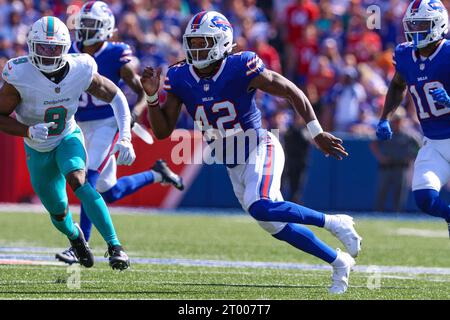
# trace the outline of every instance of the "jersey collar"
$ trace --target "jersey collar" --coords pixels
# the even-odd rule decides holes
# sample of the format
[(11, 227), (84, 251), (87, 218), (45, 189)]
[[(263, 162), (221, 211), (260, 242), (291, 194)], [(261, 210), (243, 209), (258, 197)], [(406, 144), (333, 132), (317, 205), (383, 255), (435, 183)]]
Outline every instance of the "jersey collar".
[[(443, 39), (438, 47), (433, 54), (428, 57), (429, 62), (430, 61), (434, 58), (435, 58), (442, 48), (444, 44), (445, 44), (447, 40), (445, 39)], [(414, 62), (418, 62), (417, 61), (420, 57), (418, 53), (414, 50), (412, 50), (412, 57)], [(425, 60), (422, 61), (426, 61), (426, 58)]]

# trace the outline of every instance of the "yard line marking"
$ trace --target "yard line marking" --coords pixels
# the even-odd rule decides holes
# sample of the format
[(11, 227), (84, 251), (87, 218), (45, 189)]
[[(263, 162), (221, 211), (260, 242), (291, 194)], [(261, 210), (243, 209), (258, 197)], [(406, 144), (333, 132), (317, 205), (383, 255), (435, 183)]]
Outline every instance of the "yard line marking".
[[(317, 271), (330, 271), (333, 269), (328, 265), (315, 265), (300, 263), (278, 262), (239, 261), (212, 260), (204, 259), (170, 258), (159, 258), (131, 257), (131, 264), (162, 265), (195, 266), (199, 267), (232, 268), (260, 268), (290, 270)], [(7, 254), (8, 248), (2, 247), (0, 253), (0, 264), (8, 264), (18, 263), (31, 264), (30, 261), (45, 263), (50, 263), (55, 264), (55, 257), (41, 254), (18, 253), (16, 248), (12, 248), (16, 251)], [(418, 274), (437, 275), (450, 275), (450, 268), (401, 266), (376, 266), (378, 271), (384, 274), (388, 273), (418, 275)], [(373, 266), (358, 265), (354, 267), (354, 271), (364, 273), (373, 273)], [(96, 257), (96, 261), (107, 262), (105, 258)], [(50, 248), (49, 251), (55, 250)], [(25, 248), (29, 251), (30, 248)]]

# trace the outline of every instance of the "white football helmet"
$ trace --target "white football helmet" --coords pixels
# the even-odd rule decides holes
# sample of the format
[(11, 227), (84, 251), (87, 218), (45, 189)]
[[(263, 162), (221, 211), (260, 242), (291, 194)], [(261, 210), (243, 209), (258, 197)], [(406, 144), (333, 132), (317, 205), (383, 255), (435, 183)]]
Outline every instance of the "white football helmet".
[(86, 46), (92, 45), (98, 42), (105, 41), (112, 36), (115, 29), (115, 19), (113, 14), (107, 4), (101, 1), (89, 1), (81, 8), (75, 19), (75, 33), (77, 42), (81, 42)]
[[(187, 63), (193, 65), (197, 68), (201, 69), (207, 67), (212, 63), (221, 59), (231, 52), (234, 46), (233, 41), (233, 30), (231, 25), (225, 16), (218, 12), (214, 11), (204, 11), (195, 15), (189, 22), (183, 36), (183, 48), (185, 52)], [(202, 48), (193, 48), (191, 44), (192, 38), (198, 38), (200, 37), (204, 38), (206, 45)]]
[(423, 48), (432, 43), (444, 38), (448, 31), (448, 12), (440, 0), (414, 0), (408, 7), (403, 20), (406, 40), (413, 43), (415, 48)]
[(47, 73), (51, 73), (63, 68), (67, 61), (67, 54), (71, 45), (70, 34), (68, 28), (61, 20), (56, 17), (50, 16), (45, 16), (35, 22), (28, 33), (27, 40), (29, 51), (29, 57), (32, 64), (41, 71)]

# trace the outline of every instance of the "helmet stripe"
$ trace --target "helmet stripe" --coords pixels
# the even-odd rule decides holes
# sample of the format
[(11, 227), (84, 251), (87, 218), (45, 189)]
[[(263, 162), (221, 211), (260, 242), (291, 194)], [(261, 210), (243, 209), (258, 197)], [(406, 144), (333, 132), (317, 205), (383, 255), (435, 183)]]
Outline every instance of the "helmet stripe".
[(192, 24), (192, 29), (198, 29), (199, 26), (203, 18), (207, 13), (207, 11), (203, 11), (199, 13), (194, 17)]
[(54, 17), (51, 16), (47, 18), (47, 37), (53, 37), (54, 35)]
[(83, 11), (86, 13), (88, 13), (91, 9), (93, 6), (95, 2), (96, 1), (92, 1), (88, 2), (85, 6)]
[(412, 7), (411, 8), (411, 12), (414, 12), (418, 10), (422, 1), (423, 0), (415, 0), (415, 2), (414, 2)]

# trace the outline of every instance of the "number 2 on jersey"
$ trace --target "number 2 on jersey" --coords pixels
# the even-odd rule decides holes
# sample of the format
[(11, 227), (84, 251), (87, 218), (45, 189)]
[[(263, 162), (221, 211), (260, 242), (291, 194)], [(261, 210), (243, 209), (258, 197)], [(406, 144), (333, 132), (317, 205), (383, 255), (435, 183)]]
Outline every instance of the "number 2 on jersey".
[[(226, 123), (232, 122), (236, 119), (237, 115), (234, 104), (229, 101), (218, 102), (213, 104), (211, 108), (213, 113), (217, 113), (222, 110), (226, 110), (228, 114), (220, 117), (216, 120), (216, 125), (220, 132), (224, 133), (226, 131), (225, 126)], [(206, 131), (213, 128), (213, 126), (209, 121), (205, 111), (205, 107), (202, 105), (198, 105), (196, 109), (195, 116), (195, 120), (197, 127), (203, 131)], [(240, 123), (235, 123), (232, 129), (241, 129)]]
[[(433, 89), (441, 88), (445, 87), (441, 83), (437, 81), (428, 82), (423, 85), (423, 91), (425, 94), (426, 99), (426, 103), (430, 112), (433, 116), (438, 117), (445, 114), (450, 113), (450, 109), (445, 107), (438, 109), (434, 100), (430, 92)], [(414, 97), (415, 102), (416, 101), (418, 109), (419, 110), (418, 115), (420, 119), (425, 119), (430, 118), (430, 113), (425, 110), (424, 105), (421, 99), (418, 91), (415, 85), (410, 85), (409, 90)]]
[(65, 129), (67, 113), (67, 109), (65, 107), (61, 106), (56, 106), (58, 107), (52, 107), (47, 109), (45, 112), (44, 118), (45, 122), (54, 122), (55, 124), (53, 127), (49, 128), (48, 136), (53, 136), (61, 134), (64, 130)]

